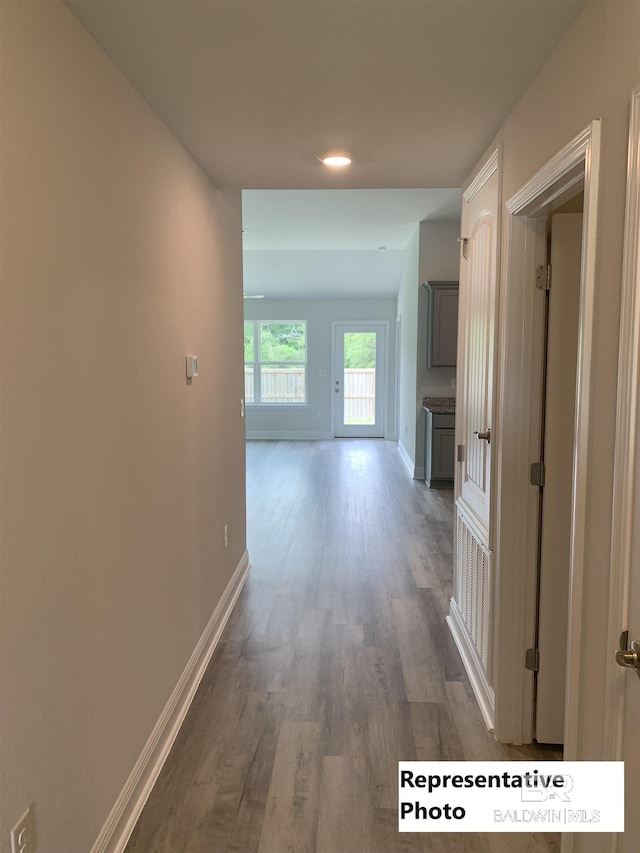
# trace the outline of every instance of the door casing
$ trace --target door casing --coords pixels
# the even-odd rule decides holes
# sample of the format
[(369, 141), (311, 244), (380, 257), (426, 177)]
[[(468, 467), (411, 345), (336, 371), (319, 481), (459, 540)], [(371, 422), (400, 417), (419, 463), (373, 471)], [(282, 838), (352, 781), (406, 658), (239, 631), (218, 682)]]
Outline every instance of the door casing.
[[(640, 106), (640, 86), (632, 94), (630, 121), (620, 332), (613, 496), (609, 599), (608, 650), (605, 693), (604, 736), (604, 759), (621, 761), (624, 756), (624, 739), (626, 690), (635, 676), (621, 669), (614, 661), (613, 650), (618, 647), (621, 630), (629, 626), (632, 559), (633, 507), (637, 496), (637, 485), (635, 480), (636, 458), (639, 451), (637, 433), (640, 420), (640, 401), (637, 394), (640, 384)], [(606, 853), (615, 853), (619, 848), (619, 834), (611, 834), (607, 839)]]
[(499, 327), (498, 401), (495, 440), (496, 468), (496, 566), (494, 596), (494, 638), (495, 736), (500, 742), (527, 743), (532, 737), (533, 676), (523, 665), (525, 650), (533, 645), (535, 636), (538, 494), (529, 484), (529, 466), (539, 452), (540, 408), (540, 351), (542, 343), (543, 301), (536, 298), (535, 277), (537, 266), (546, 263), (546, 214), (574, 194), (580, 182), (584, 182), (584, 212), (580, 296), (579, 337), (571, 525), (571, 568), (566, 701), (565, 756), (570, 761), (577, 755), (579, 674), (587, 662), (581, 660), (583, 567), (586, 544), (587, 457), (589, 452), (591, 361), (594, 321), (595, 260), (600, 143), (600, 121), (593, 121), (506, 202), (507, 232), (506, 271), (501, 281)]

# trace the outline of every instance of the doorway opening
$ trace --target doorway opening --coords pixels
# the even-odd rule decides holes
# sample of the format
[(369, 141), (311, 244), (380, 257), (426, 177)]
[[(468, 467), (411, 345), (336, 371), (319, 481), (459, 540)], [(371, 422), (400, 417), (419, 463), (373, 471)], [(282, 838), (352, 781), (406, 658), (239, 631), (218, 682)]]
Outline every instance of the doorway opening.
[(569, 431), (562, 434), (571, 444), (571, 464), (569, 508), (569, 552), (566, 638), (563, 647), (566, 657), (564, 688), (565, 706), (562, 723), (565, 758), (573, 761), (577, 751), (577, 719), (582, 665), (582, 621), (581, 598), (586, 537), (587, 463), (589, 451), (590, 400), (600, 133), (600, 123), (596, 120), (559, 152), (506, 203), (509, 239), (500, 321), (499, 397), (496, 447), (497, 567), (494, 592), (495, 734), (501, 742), (528, 743), (535, 738), (534, 701), (538, 678), (535, 672), (539, 612), (540, 500), (539, 486), (531, 484), (531, 465), (540, 461), (543, 414), (540, 403), (545, 392), (542, 372), (545, 313), (545, 299), (536, 285), (536, 277), (548, 262), (548, 217), (584, 192), (580, 236), (574, 412)]
[(541, 291), (544, 304), (543, 340), (540, 353), (541, 383), (540, 451), (539, 461), (532, 463), (531, 482), (539, 488), (537, 607), (533, 653), (529, 653), (527, 664), (533, 668), (534, 691), (533, 702), (533, 737), (540, 743), (560, 744), (564, 739), (564, 727), (571, 534), (572, 478), (577, 378), (577, 365), (584, 194), (581, 186), (579, 194), (565, 203), (553, 205), (554, 211), (547, 216), (547, 264), (537, 271), (536, 285)]
[(387, 347), (389, 322), (350, 322), (332, 321), (332, 417), (334, 437), (357, 437), (382, 438), (385, 434), (385, 413), (387, 409)]

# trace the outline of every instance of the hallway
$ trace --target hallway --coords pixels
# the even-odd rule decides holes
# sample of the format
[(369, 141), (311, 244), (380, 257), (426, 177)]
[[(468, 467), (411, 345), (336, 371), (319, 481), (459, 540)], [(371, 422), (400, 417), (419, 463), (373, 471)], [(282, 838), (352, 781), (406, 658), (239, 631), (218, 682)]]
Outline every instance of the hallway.
[(451, 589), (452, 543), (452, 491), (430, 490), (407, 476), (394, 443), (377, 440), (338, 440), (331, 442), (249, 442), (247, 448), (248, 547), (253, 568), (180, 733), (128, 845), (126, 853), (376, 853), (558, 853), (557, 834), (417, 835), (397, 833), (397, 760), (462, 760), (554, 758), (557, 752), (497, 745), (485, 728), (445, 621)]

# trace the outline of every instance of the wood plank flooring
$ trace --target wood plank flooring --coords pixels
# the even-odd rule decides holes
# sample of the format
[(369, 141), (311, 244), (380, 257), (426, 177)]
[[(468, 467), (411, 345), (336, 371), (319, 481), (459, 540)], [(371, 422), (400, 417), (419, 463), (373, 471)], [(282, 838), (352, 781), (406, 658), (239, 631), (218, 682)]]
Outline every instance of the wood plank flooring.
[(537, 747), (507, 747), (497, 744), (485, 728), (445, 621), (452, 577), (452, 492), (431, 490), (409, 478), (394, 444), (380, 440), (338, 440), (330, 442), (248, 442), (248, 532), (251, 573), (168, 759), (129, 842), (125, 853), (425, 853), (558, 853), (558, 834), (402, 834), (397, 831), (397, 763), (399, 759), (448, 760), (550, 759), (559, 755)]

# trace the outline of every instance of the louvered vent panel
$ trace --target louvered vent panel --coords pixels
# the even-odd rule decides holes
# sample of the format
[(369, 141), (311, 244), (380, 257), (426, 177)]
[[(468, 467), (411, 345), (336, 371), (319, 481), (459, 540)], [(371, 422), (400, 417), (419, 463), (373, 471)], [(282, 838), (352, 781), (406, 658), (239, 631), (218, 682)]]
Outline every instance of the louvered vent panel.
[(489, 675), (490, 627), (490, 575), (489, 554), (477, 540), (459, 512), (457, 512), (457, 532), (456, 600), (464, 618), (467, 628), (484, 666), (486, 675)]

